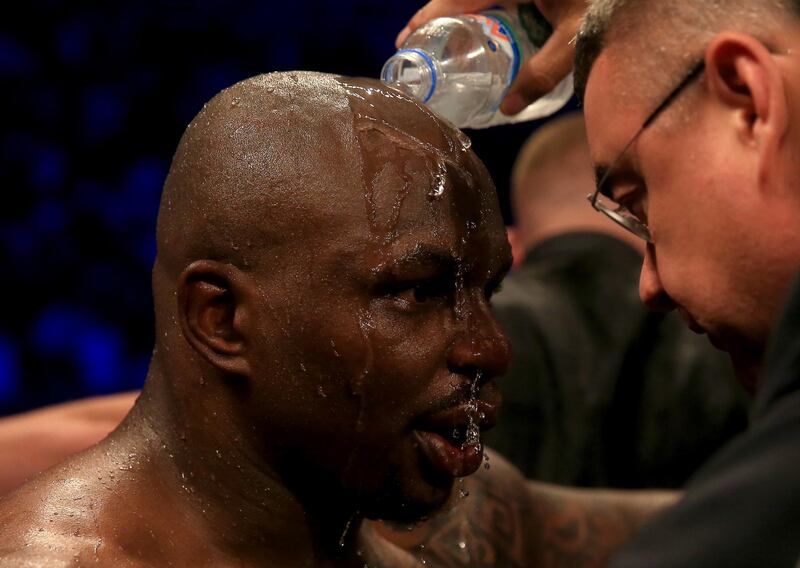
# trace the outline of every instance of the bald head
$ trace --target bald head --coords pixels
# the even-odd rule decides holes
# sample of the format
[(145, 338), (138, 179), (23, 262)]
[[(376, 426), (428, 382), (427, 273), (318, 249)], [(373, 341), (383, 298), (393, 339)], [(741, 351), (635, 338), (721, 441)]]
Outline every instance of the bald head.
[[(352, 79), (315, 73), (292, 72), (263, 75), (248, 79), (222, 91), (207, 103), (187, 128), (179, 144), (163, 190), (157, 228), (158, 265), (175, 276), (191, 259), (206, 258), (225, 260), (245, 269), (257, 261), (247, 251), (265, 246), (275, 248), (304, 237), (297, 231), (313, 225), (315, 216), (327, 216), (347, 209), (348, 200), (363, 213), (365, 176), (387, 173), (365, 171), (363, 153), (370, 144), (369, 131), (380, 131), (398, 146), (425, 153), (434, 175), (452, 158), (447, 155), (464, 150), (461, 134), (400, 93), (389, 91), (376, 81)], [(440, 140), (452, 153), (438, 150)]]
[(293, 73), (264, 75), (240, 82), (221, 92), (205, 105), (186, 130), (179, 144), (163, 191), (157, 229), (158, 263), (174, 275), (192, 260), (200, 258), (224, 260), (245, 268), (255, 260), (248, 255), (249, 249), (266, 245), (276, 247), (294, 238), (293, 220), (308, 213), (310, 205), (327, 197), (329, 186), (346, 187), (358, 181), (357, 168), (331, 167), (352, 159), (355, 146), (350, 105), (344, 86), (333, 76)]
[(800, 0), (676, 0), (668, 2), (661, 0), (592, 0), (577, 39), (575, 61), (575, 88), (578, 95), (583, 98), (589, 75), (600, 53), (610, 46), (616, 46), (629, 61), (629, 66), (641, 73), (642, 79), (637, 88), (647, 88), (644, 93), (657, 93), (663, 95), (680, 80), (694, 62), (701, 57), (704, 48), (716, 33), (727, 30), (750, 33), (768, 44), (778, 26), (784, 25), (787, 19), (800, 17)]
[(525, 249), (529, 249), (538, 242), (559, 234), (575, 231), (589, 231), (609, 233), (623, 240), (629, 240), (627, 233), (594, 211), (587, 202), (586, 196), (594, 190), (594, 177), (585, 130), (583, 116), (579, 113), (571, 113), (550, 121), (541, 127), (526, 141), (517, 158), (512, 173), (512, 203), (517, 231)]

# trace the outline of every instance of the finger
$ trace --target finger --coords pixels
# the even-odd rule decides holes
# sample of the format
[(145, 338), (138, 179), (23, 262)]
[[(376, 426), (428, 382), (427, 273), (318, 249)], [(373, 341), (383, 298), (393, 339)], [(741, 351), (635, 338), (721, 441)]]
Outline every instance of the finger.
[(484, 9), (497, 4), (497, 0), (431, 0), (415, 13), (408, 23), (398, 35), (395, 41), (396, 47), (400, 48), (409, 35), (415, 30), (432, 19), (439, 17), (470, 13)]
[(510, 89), (500, 108), (501, 112), (508, 115), (513, 115), (518, 113), (534, 101), (555, 89), (558, 85), (571, 71), (573, 66), (574, 46), (574, 38), (580, 19), (574, 18), (558, 27), (538, 52), (524, 62), (519, 74)]

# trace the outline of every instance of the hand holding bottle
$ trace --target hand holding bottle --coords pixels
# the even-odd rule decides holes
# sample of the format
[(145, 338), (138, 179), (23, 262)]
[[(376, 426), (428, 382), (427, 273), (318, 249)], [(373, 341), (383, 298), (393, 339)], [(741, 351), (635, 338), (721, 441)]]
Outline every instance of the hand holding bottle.
[[(542, 48), (524, 62), (517, 77), (511, 86), (500, 108), (503, 113), (511, 115), (516, 114), (540, 97), (550, 92), (571, 72), (574, 53), (573, 39), (576, 33), (587, 4), (586, 0), (534, 0), (534, 4), (553, 27), (553, 33)], [(476, 12), (498, 5), (509, 6), (530, 2), (511, 0), (430, 0), (411, 19), (407, 25), (399, 34), (396, 41), (398, 47), (403, 44), (410, 33), (433, 18)]]

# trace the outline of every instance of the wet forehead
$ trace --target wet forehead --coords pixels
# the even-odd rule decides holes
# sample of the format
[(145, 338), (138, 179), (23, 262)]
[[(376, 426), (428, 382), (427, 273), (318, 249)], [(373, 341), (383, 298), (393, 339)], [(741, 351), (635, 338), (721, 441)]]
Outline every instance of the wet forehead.
[(368, 80), (340, 78), (350, 100), (355, 145), (353, 156), (336, 166), (352, 171), (355, 178), (349, 188), (341, 188), (347, 196), (348, 208), (343, 207), (344, 201), (331, 211), (340, 238), (329, 244), (341, 249), (349, 249), (358, 257), (357, 250), (361, 248), (366, 258), (371, 258), (370, 250), (407, 252), (419, 245), (451, 255), (496, 256), (505, 250), (504, 228), (494, 187), (484, 167), (470, 149), (471, 143), (465, 135), (420, 105), (401, 94)]

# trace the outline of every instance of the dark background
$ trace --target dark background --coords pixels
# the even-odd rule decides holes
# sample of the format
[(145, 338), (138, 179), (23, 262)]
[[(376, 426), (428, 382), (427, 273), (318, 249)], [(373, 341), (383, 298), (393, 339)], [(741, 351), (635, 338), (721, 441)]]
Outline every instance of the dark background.
[[(7, 6), (0, 27), (0, 102), (4, 111), (0, 142), (0, 175), (3, 200), (0, 209), (0, 415), (78, 397), (141, 387), (154, 339), (149, 275), (155, 252), (154, 230), (160, 190), (175, 147), (185, 126), (208, 99), (221, 89), (243, 78), (269, 71), (303, 69), (376, 77), (384, 61), (394, 52), (393, 39), (422, 0), (342, 0), (323, 2), (120, 1), (89, 3), (35, 0), (14, 4), (14, 16)], [(508, 176), (516, 151), (538, 122), (467, 132), (495, 179), (507, 222), (511, 222), (507, 197)]]

